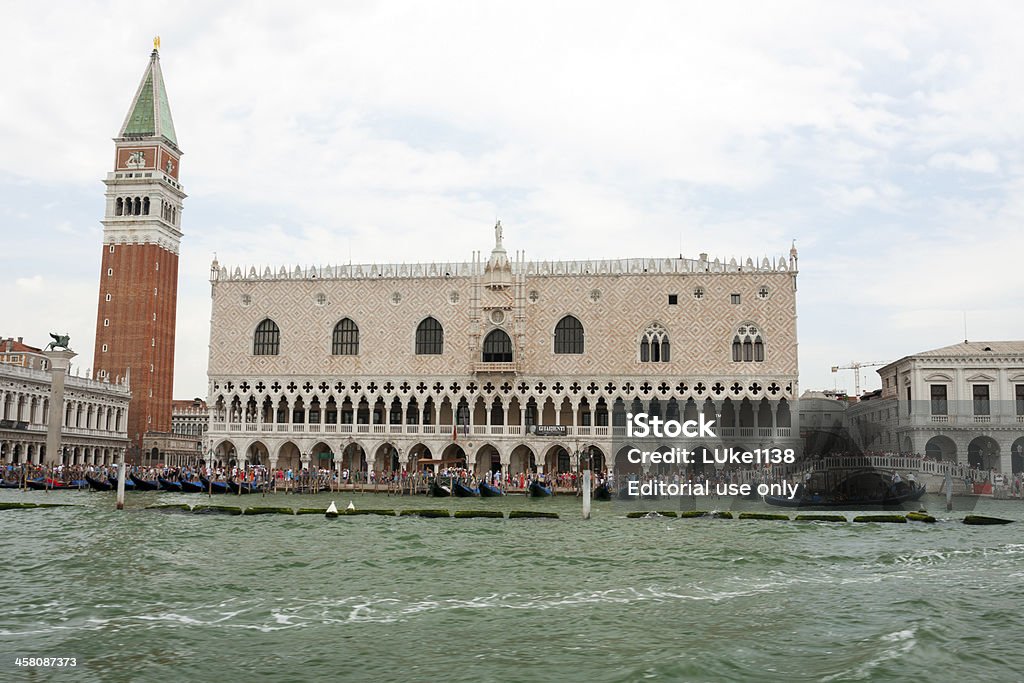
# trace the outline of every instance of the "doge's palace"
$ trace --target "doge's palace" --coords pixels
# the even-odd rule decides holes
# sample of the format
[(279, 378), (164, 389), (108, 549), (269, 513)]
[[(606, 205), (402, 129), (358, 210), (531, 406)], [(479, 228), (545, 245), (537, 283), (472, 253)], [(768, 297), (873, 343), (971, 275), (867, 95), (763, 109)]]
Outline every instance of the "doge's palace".
[(626, 412), (642, 409), (672, 419), (694, 419), (700, 412), (717, 423), (718, 446), (798, 448), (796, 300), (797, 252), (757, 260), (664, 258), (579, 261), (526, 261), (522, 253), (508, 256), (499, 222), (489, 258), (476, 251), (466, 262), (261, 268), (211, 264), (212, 316), (209, 369), (209, 448), (220, 462), (258, 463), (279, 468), (328, 467), (358, 471), (415, 470), (463, 461), (480, 474), (493, 470), (563, 472), (578, 467), (577, 453), (591, 454), (595, 469), (629, 470), (623, 447)]

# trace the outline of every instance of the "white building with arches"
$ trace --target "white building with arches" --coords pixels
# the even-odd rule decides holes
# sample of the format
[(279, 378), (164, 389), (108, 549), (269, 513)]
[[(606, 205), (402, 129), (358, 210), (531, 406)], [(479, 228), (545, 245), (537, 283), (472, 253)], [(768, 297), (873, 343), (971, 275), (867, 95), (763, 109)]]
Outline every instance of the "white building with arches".
[[(64, 378), (64, 408), (62, 415), (60, 457), (49, 461), (72, 465), (115, 464), (128, 446), (127, 419), (131, 392), (126, 382), (114, 383), (69, 375)], [(40, 464), (44, 462), (50, 411), (51, 371), (0, 364), (0, 463), (27, 463)]]
[(499, 223), (489, 259), (476, 252), (468, 262), (373, 265), (261, 267), (211, 265), (212, 321), (209, 365), (209, 447), (217, 460), (259, 463), (279, 468), (314, 466), (383, 471), (422, 469), (425, 460), (448, 463), (461, 458), (480, 474), (493, 470), (558, 472), (576, 468), (576, 452), (591, 452), (597, 469), (624, 469), (625, 411), (641, 407), (666, 417), (691, 417), (702, 411), (717, 421), (721, 443), (746, 448), (773, 446), (798, 448), (796, 302), (797, 253), (771, 258), (736, 260), (674, 258), (544, 262), (506, 254)]
[(926, 455), (934, 459), (951, 461), (985, 470), (996, 470), (1007, 474), (1024, 472), (1024, 341), (1007, 341), (963, 342), (910, 355), (878, 369), (883, 385), (877, 397), (852, 404), (848, 412), (850, 433), (862, 450), (893, 451)]

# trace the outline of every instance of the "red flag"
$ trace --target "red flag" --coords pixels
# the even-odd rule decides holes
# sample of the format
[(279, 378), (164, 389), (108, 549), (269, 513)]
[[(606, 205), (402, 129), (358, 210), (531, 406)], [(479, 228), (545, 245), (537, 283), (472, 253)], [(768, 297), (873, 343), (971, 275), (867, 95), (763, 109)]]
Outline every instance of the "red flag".
[(453, 424), (453, 435), (452, 433), (453, 442), (457, 442), (457, 424)]

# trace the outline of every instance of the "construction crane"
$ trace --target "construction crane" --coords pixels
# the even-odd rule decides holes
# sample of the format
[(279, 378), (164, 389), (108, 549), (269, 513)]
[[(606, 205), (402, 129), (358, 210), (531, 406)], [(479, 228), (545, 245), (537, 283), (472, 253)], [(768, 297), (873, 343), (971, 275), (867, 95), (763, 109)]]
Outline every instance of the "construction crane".
[(853, 370), (855, 379), (855, 397), (859, 400), (861, 393), (861, 377), (860, 372), (861, 368), (881, 366), (890, 364), (886, 361), (884, 362), (851, 362), (847, 365), (835, 366), (831, 368), (832, 373), (836, 373), (840, 370)]

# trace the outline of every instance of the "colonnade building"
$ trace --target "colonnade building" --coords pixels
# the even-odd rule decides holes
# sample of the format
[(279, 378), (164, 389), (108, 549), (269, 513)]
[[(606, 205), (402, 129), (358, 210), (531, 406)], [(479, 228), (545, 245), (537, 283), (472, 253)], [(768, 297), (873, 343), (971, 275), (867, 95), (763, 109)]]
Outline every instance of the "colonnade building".
[(906, 356), (879, 369), (882, 387), (874, 396), (851, 405), (848, 414), (850, 432), (859, 448), (866, 451), (891, 451), (924, 455), (936, 460), (951, 461), (981, 469), (1024, 474), (1024, 341), (965, 341), (959, 343)]
[[(272, 268), (211, 266), (212, 314), (209, 371), (208, 455), (217, 461), (268, 465), (277, 468), (331, 467), (356, 471), (414, 471), (461, 462), (481, 474), (493, 470), (563, 472), (577, 468), (577, 453), (591, 454), (595, 468), (625, 470), (625, 413), (642, 409), (672, 419), (693, 419), (699, 411), (716, 421), (720, 443), (744, 448), (769, 447), (800, 448), (795, 399), (798, 394), (796, 315), (797, 254), (746, 261), (673, 258), (540, 262), (506, 254), (500, 222), (489, 259), (476, 252), (469, 262)], [(695, 448), (712, 444), (689, 442)]]
[[(62, 417), (60, 457), (48, 460), (65, 464), (113, 464), (122, 456), (128, 444), (127, 416), (131, 393), (126, 381), (113, 383), (69, 375), (64, 378), (64, 408)], [(32, 368), (0, 364), (0, 463), (28, 463), (39, 464), (44, 463), (49, 419), (52, 376), (50, 372)]]

